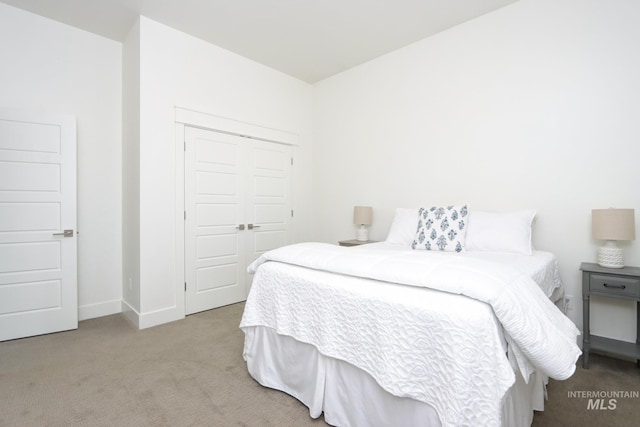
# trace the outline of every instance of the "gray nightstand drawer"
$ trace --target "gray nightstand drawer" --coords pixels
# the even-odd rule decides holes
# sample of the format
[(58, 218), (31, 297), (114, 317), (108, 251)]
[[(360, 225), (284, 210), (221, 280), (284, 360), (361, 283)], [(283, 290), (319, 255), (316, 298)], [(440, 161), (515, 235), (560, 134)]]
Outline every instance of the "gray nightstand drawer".
[(628, 278), (617, 276), (609, 276), (605, 275), (591, 274), (590, 279), (590, 291), (594, 293), (605, 293), (608, 295), (615, 295), (631, 297), (636, 297), (640, 296), (640, 279), (634, 278)]

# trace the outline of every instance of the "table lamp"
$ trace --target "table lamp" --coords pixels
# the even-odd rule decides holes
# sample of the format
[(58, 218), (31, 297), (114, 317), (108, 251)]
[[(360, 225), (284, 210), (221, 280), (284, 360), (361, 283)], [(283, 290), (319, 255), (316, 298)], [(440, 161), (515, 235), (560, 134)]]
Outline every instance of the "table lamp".
[(620, 209), (610, 208), (608, 209), (592, 209), (592, 233), (594, 239), (603, 240), (607, 242), (598, 249), (598, 264), (603, 267), (612, 268), (624, 268), (623, 249), (616, 246), (616, 241), (623, 240), (635, 240), (635, 232), (634, 209)]
[(368, 241), (368, 231), (366, 226), (372, 224), (372, 208), (363, 206), (354, 206), (354, 224), (361, 225), (357, 232), (357, 241)]

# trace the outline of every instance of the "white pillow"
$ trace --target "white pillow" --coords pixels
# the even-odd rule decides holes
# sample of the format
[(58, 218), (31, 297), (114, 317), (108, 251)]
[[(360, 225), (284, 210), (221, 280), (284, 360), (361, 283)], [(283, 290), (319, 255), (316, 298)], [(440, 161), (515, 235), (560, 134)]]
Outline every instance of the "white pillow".
[(480, 251), (509, 252), (529, 255), (533, 254), (532, 237), (532, 227), (536, 213), (534, 209), (513, 212), (497, 213), (477, 211), (472, 211), (469, 216), (465, 247), (469, 251)]
[(394, 218), (389, 231), (386, 242), (396, 244), (402, 244), (408, 246), (410, 246), (415, 236), (418, 220), (418, 208), (396, 208)]
[(464, 251), (465, 243), (465, 236), (467, 227), (468, 209), (467, 205), (456, 206), (421, 208), (418, 213), (418, 219), (417, 230), (413, 241), (411, 245), (412, 249), (416, 249), (451, 252), (460, 252)]

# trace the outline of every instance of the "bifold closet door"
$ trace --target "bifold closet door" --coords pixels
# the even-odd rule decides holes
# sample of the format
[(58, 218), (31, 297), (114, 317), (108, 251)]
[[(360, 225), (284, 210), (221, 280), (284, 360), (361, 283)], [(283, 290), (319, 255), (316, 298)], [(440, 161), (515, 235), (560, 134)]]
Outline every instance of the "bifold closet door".
[(246, 271), (248, 264), (262, 252), (287, 244), (290, 240), (290, 224), (291, 148), (284, 145), (255, 140), (209, 130), (185, 127), (185, 287), (186, 315), (246, 300), (250, 278)]

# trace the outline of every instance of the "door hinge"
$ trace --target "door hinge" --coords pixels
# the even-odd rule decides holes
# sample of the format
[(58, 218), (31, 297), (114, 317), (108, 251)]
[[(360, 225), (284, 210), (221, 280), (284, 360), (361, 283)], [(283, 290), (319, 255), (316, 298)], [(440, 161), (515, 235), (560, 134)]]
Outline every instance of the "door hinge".
[(186, 139), (184, 142), (184, 151), (186, 151)]
[(291, 166), (293, 166), (293, 158), (291, 158)]
[(294, 215), (294, 211), (292, 209), (291, 211), (291, 217), (295, 216)]
[(186, 293), (187, 289), (187, 284), (185, 281), (184, 286), (184, 290)]
[(185, 209), (184, 214), (184, 219), (186, 222), (187, 216), (186, 210)]

